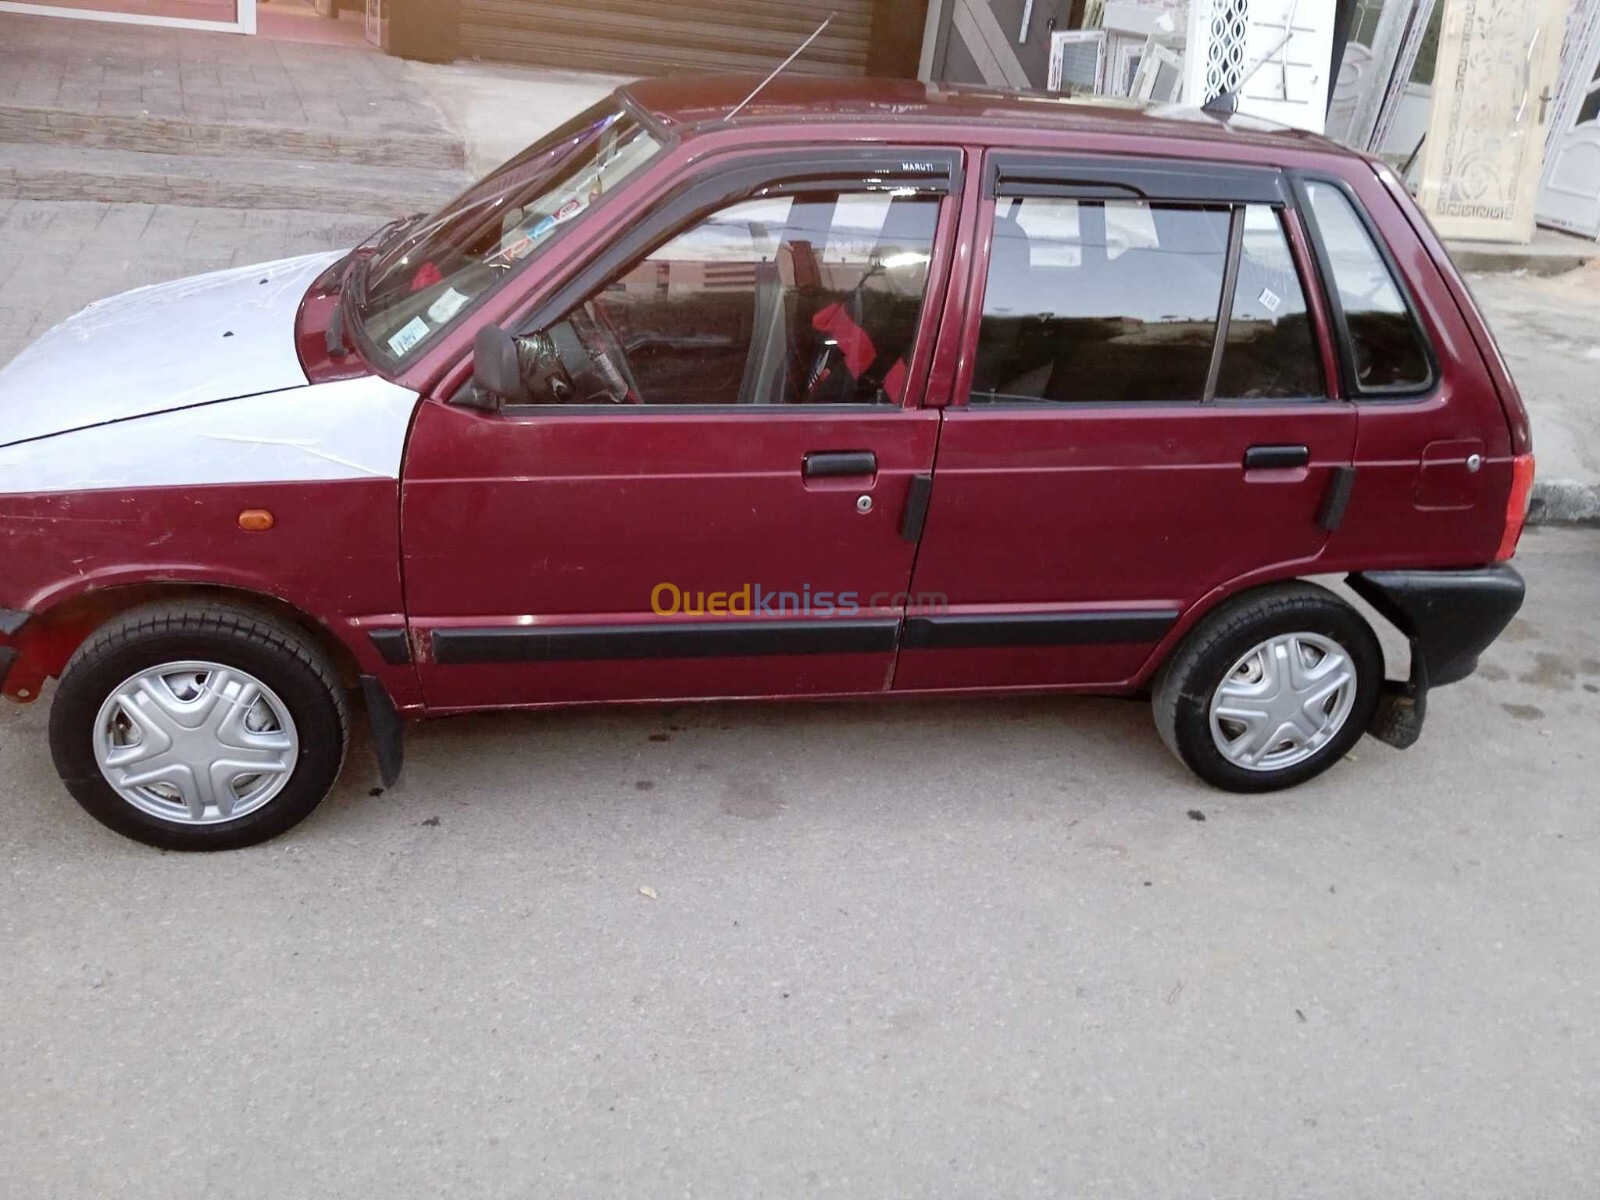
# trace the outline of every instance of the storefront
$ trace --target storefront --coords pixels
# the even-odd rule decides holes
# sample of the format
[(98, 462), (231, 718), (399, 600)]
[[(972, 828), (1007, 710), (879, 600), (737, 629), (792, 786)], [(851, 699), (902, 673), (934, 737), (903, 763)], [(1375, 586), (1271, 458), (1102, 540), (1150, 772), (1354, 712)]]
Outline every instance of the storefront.
[(284, 37), (281, 18), (316, 11), (334, 17), (344, 8), (346, 24), (359, 17), (367, 40), (395, 55), (441, 60), (459, 56), (630, 75), (771, 70), (828, 21), (793, 69), (798, 73), (843, 76), (916, 74), (929, 0), (619, 0), (327, 0), (0, 0), (0, 10), (73, 18)]
[(767, 71), (802, 43), (831, 12), (834, 19), (795, 66), (806, 73), (856, 75), (866, 72), (873, 27), (873, 0), (634, 0), (461, 0), (461, 39), (463, 55), (616, 73), (647, 75), (693, 71)]

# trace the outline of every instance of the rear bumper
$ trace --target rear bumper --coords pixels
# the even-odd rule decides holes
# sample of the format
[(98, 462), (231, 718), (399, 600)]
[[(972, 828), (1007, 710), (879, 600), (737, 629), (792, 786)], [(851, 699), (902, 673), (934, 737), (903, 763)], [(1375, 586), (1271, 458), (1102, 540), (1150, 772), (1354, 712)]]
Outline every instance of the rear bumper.
[(1414, 681), (1420, 667), (1425, 685), (1432, 687), (1459, 681), (1475, 671), (1479, 656), (1500, 634), (1520, 609), (1526, 589), (1521, 575), (1506, 563), (1486, 567), (1463, 570), (1384, 571), (1351, 574), (1348, 581), (1352, 589), (1408, 637), (1411, 643)]
[(1421, 732), (1428, 689), (1462, 680), (1476, 670), (1480, 654), (1499, 636), (1520, 609), (1526, 592), (1521, 574), (1505, 563), (1464, 570), (1415, 570), (1354, 573), (1348, 577), (1349, 586), (1409, 639), (1411, 651), (1411, 674), (1408, 682), (1388, 684), (1371, 732), (1379, 738), (1399, 747), (1410, 746)]

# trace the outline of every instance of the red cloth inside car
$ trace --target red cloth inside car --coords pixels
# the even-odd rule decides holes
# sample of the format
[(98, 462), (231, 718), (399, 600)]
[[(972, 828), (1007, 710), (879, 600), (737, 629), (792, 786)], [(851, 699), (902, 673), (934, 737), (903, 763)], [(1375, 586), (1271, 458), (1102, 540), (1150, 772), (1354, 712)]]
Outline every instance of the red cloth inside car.
[[(878, 358), (878, 350), (870, 337), (855, 321), (846, 310), (843, 303), (836, 302), (821, 309), (812, 319), (812, 325), (815, 330), (832, 338), (852, 378), (859, 381)], [(899, 357), (885, 375), (882, 385), (884, 392), (897, 403), (902, 397), (908, 373), (903, 357)]]

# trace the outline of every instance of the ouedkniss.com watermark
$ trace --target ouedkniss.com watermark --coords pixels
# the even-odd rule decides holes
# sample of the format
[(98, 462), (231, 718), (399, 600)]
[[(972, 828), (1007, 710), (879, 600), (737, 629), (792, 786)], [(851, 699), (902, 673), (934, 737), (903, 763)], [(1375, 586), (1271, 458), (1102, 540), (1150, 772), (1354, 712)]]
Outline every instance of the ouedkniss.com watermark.
[(876, 592), (866, 595), (854, 590), (813, 589), (807, 585), (798, 590), (771, 590), (750, 582), (736, 589), (713, 591), (683, 588), (666, 581), (653, 587), (650, 607), (656, 615), (823, 616), (948, 612), (949, 604), (944, 592)]

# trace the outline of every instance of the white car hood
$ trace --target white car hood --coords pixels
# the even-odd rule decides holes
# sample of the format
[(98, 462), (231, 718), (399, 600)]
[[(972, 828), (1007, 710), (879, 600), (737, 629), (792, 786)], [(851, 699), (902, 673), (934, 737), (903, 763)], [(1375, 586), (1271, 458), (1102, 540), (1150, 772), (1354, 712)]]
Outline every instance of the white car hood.
[(330, 252), (213, 273), (134, 290), (93, 304), (50, 330), (0, 371), (0, 446), (237, 397), (306, 386), (294, 343), (294, 320), (303, 295), (316, 276), (341, 255)]

